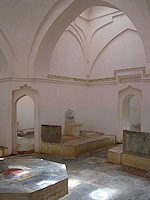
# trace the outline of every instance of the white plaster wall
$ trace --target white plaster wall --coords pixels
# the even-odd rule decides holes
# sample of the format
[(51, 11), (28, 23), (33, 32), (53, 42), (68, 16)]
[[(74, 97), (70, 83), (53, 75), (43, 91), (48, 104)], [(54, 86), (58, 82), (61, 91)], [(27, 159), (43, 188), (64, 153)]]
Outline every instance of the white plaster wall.
[[(84, 86), (73, 84), (68, 85), (68, 84), (49, 83), (43, 82), (32, 82), (27, 84), (31, 86), (32, 89), (36, 89), (38, 93), (38, 104), (39, 120), (38, 122), (40, 131), (41, 124), (60, 125), (62, 126), (62, 133), (63, 133), (65, 118), (65, 111), (70, 108), (74, 110), (76, 122), (84, 124), (84, 129), (89, 130), (103, 132), (108, 135), (118, 135), (118, 92), (126, 87), (130, 84), (109, 85), (89, 86)], [(0, 92), (3, 96), (0, 100), (0, 140), (0, 145), (9, 147), (9, 152), (11, 152), (12, 140), (11, 142), (12, 134), (12, 113), (11, 106), (12, 91), (18, 89), (25, 84), (22, 82), (11, 82), (11, 87), (9, 81), (9, 84), (5, 83), (1, 83)], [(142, 111), (143, 131), (150, 131), (149, 118), (150, 120), (150, 98), (149, 83), (132, 83), (132, 88), (137, 88), (141, 90), (143, 94), (142, 101)]]
[(139, 99), (135, 96), (133, 96), (130, 101), (130, 124), (132, 125), (136, 125), (141, 123), (141, 104)]
[(115, 86), (93, 87), (80, 86), (61, 84), (49, 84), (43, 83), (42, 85), (38, 84), (38, 90), (40, 91), (39, 96), (39, 103), (40, 111), (39, 109), (40, 117), (40, 124), (62, 125), (62, 132), (65, 120), (65, 111), (71, 108), (75, 113), (75, 122), (84, 124), (84, 129), (88, 130), (99, 131), (109, 135), (117, 135), (118, 122), (117, 97), (118, 90)]
[(8, 64), (4, 55), (1, 49), (0, 50), (0, 79), (2, 76), (2, 78), (6, 76), (8, 73)]
[(58, 42), (55, 49), (51, 60), (49, 73), (52, 74), (64, 76), (75, 77), (81, 78), (85, 78), (85, 70), (84, 56), (82, 50), (78, 41), (71, 32), (67, 31), (65, 31)]
[(27, 96), (26, 96), (22, 97), (22, 98), (18, 100), (17, 105), (17, 122), (19, 123), (19, 127), (20, 131), (22, 129), (34, 128), (34, 104), (33, 100), (29, 97)]
[(1, 95), (0, 102), (0, 146), (7, 147), (8, 147), (8, 150), (5, 155), (10, 155), (12, 151), (12, 93), (11, 86), (10, 82), (1, 82), (0, 85), (0, 97)]
[(38, 89), (39, 93), (39, 106), (40, 120), (40, 124), (58, 125), (62, 125), (62, 134), (65, 121), (65, 113), (70, 107), (75, 113), (75, 119), (76, 123), (83, 123), (85, 129), (87, 125), (86, 120), (87, 122), (86, 116), (87, 112), (86, 108), (87, 108), (89, 104), (88, 91), (86, 87), (84, 86), (73, 85), (59, 84), (54, 84), (56, 83), (49, 84), (44, 83), (40, 84), (37, 84)]
[(143, 125), (142, 130), (145, 131), (150, 132), (150, 93), (149, 86), (149, 82), (145, 82), (147, 83), (144, 83), (144, 87), (141, 89), (143, 90), (142, 109), (143, 115), (142, 113), (143, 117)]
[(136, 31), (127, 30), (114, 39), (103, 51), (99, 56), (96, 61), (90, 76), (91, 78), (106, 77), (112, 77), (114, 74), (114, 70), (119, 69), (126, 69), (145, 66), (145, 57), (143, 45), (139, 35)]

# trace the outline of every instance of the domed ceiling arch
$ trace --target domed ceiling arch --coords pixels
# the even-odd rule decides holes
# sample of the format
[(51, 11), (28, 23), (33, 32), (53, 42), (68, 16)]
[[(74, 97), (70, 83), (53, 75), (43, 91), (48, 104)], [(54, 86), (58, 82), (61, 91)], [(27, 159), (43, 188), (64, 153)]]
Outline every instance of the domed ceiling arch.
[[(145, 49), (147, 62), (148, 60), (149, 62), (149, 56), (150, 48), (147, 43), (150, 39), (149, 39), (148, 35), (150, 31), (150, 23), (147, 23), (149, 15), (148, 17), (146, 14), (146, 19), (144, 22), (144, 17), (140, 11), (139, 13), (139, 8), (134, 1), (132, 2), (120, 2), (112, 0), (111, 5), (108, 0), (102, 1), (95, 0), (91, 1), (82, 1), (77, 0), (77, 1), (68, 2), (68, 7), (66, 6), (63, 11), (62, 9), (59, 13), (45, 34), (43, 38), (41, 38), (41, 41), (37, 47), (34, 51), (31, 50), (29, 58), (30, 76), (31, 78), (33, 75), (40, 77), (47, 77), (48, 70), (51, 57), (56, 44), (59, 38), (68, 25), (81, 13), (89, 7), (92, 6), (104, 6), (114, 8), (122, 11), (129, 17), (136, 27), (141, 36)], [(136, 9), (137, 14), (134, 13), (136, 12), (132, 12), (132, 8), (134, 10)], [(141, 22), (139, 22), (139, 19), (143, 22), (141, 27)], [(33, 44), (33, 46), (36, 45), (37, 44)], [(149, 13), (147, 9), (146, 11)]]

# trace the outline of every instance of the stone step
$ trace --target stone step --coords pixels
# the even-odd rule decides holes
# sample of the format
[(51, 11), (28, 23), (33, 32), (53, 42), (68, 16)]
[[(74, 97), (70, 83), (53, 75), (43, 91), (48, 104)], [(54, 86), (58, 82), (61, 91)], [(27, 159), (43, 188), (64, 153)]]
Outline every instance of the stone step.
[(117, 164), (121, 164), (121, 158), (123, 151), (123, 145), (121, 144), (119, 145), (118, 145), (115, 147), (108, 150), (107, 155), (107, 161), (111, 163)]
[(110, 145), (115, 144), (115, 136), (111, 136), (102, 135), (95, 137), (83, 138), (81, 138), (77, 140), (74, 140), (66, 142), (63, 145), (62, 155), (64, 156), (71, 157), (77, 157), (89, 152), (96, 150), (97, 150), (102, 147)]
[(100, 148), (106, 146), (113, 145), (115, 144), (116, 136), (112, 136), (104, 135), (103, 133), (93, 132), (87, 132), (89, 133), (85, 137), (65, 136), (67, 135), (62, 136), (61, 142), (59, 143), (54, 143), (42, 142), (41, 147), (41, 153), (44, 153), (54, 155), (59, 155), (67, 157), (77, 157), (87, 153), (93, 151), (100, 149)]

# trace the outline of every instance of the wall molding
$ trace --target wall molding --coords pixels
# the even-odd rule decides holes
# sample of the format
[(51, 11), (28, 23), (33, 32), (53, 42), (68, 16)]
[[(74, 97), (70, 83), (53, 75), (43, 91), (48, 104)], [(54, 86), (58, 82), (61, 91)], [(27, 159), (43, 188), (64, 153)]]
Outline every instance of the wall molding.
[(114, 85), (128, 83), (146, 82), (150, 82), (150, 74), (147, 74), (146, 72), (146, 68), (144, 67), (134, 67), (136, 68), (132, 68), (115, 70), (112, 77), (100, 78), (95, 79), (83, 78), (72, 77), (56, 75), (52, 74), (48, 74), (47, 77), (48, 78), (12, 78), (10, 77), (6, 78), (2, 78), (1, 77), (0, 82), (15, 82), (32, 83), (37, 82), (52, 83), (63, 84), (82, 85), (88, 86), (93, 85)]
[(48, 74), (48, 78), (52, 80), (56, 80), (58, 81), (63, 80), (67, 82), (71, 82), (69, 81), (84, 83), (89, 84), (87, 85), (98, 83), (108, 84), (108, 83), (112, 84), (117, 83), (117, 84), (126, 83), (141, 82), (145, 82), (150, 81), (150, 74), (146, 74), (146, 68), (144, 67), (136, 67), (134, 68), (130, 68), (124, 69), (114, 70), (114, 75), (111, 77), (102, 78), (92, 79), (84, 78), (86, 79), (71, 77), (62, 76), (58, 75)]

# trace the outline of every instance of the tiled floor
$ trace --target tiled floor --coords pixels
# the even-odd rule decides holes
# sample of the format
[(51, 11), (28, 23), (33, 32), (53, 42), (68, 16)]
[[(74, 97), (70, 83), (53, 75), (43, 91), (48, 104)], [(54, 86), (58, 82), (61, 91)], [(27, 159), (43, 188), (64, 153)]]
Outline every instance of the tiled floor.
[(150, 200), (150, 173), (141, 170), (137, 170), (133, 168), (126, 167), (120, 166), (122, 165), (111, 164), (107, 162), (107, 147), (102, 149), (88, 154), (75, 159), (66, 159), (58, 157), (53, 157), (49, 155), (41, 154), (36, 154), (35, 156), (49, 160), (58, 162), (66, 164), (68, 173), (69, 181), (69, 194), (60, 199), (63, 200)]

